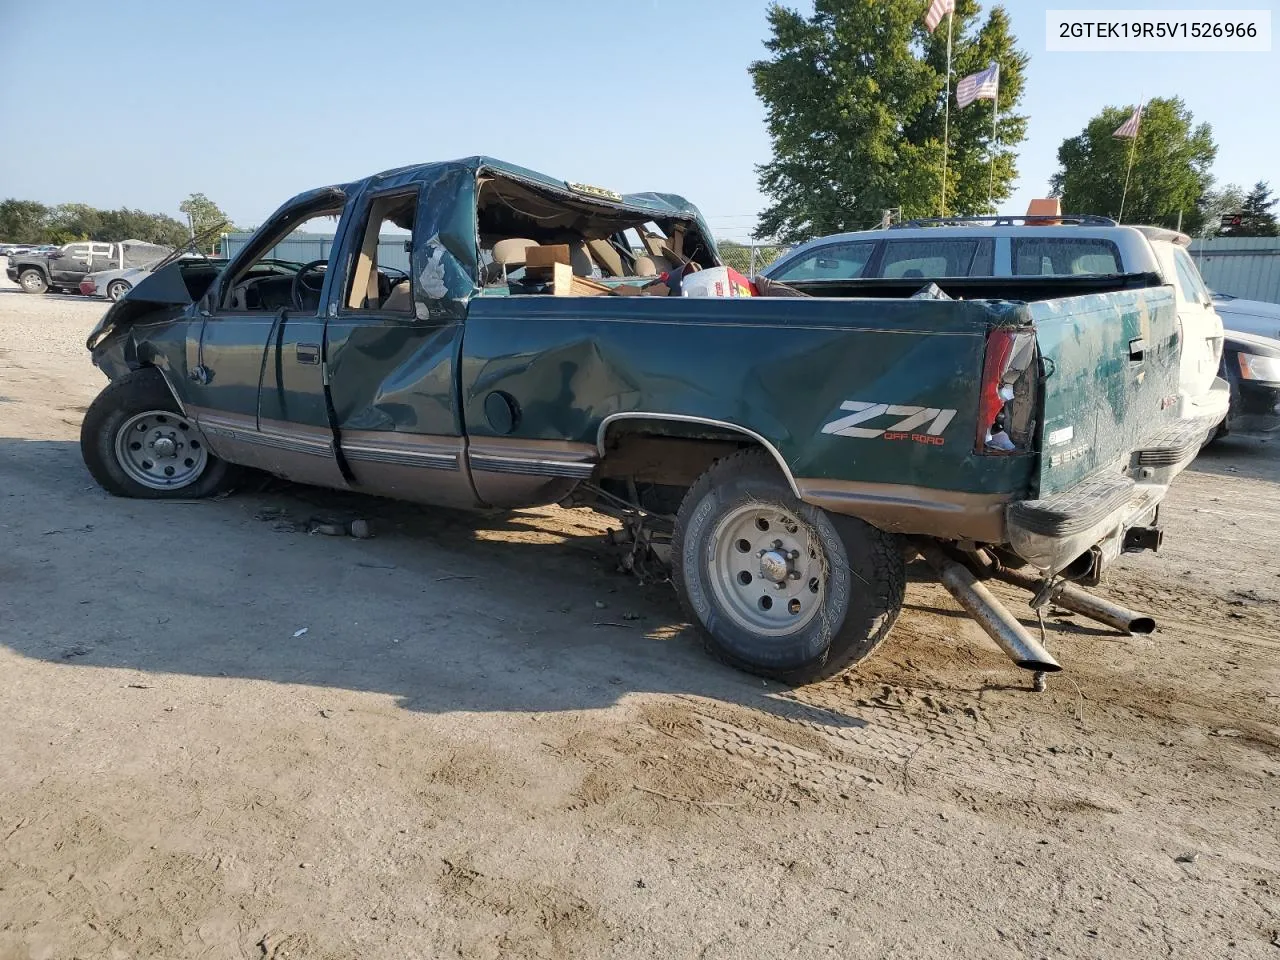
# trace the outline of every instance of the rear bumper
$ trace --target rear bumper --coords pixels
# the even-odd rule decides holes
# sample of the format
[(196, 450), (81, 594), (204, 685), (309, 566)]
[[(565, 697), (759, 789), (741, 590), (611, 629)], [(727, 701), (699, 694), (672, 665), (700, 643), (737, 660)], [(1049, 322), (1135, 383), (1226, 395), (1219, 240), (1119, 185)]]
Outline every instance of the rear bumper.
[(1179, 421), (1122, 462), (1079, 483), (1067, 491), (1043, 499), (1011, 504), (1005, 513), (1009, 545), (1019, 555), (1038, 568), (1055, 574), (1091, 552), (1099, 562), (1091, 566), (1099, 568), (1122, 553), (1128, 530), (1155, 526), (1158, 508), (1170, 484), (1214, 434), (1223, 417), (1215, 414)]
[(96, 285), (94, 281), (87, 279), (80, 281), (79, 287), (79, 291), (82, 295), (89, 296), (93, 296), (97, 294)]
[(1236, 393), (1228, 421), (1228, 428), (1232, 433), (1255, 434), (1269, 434), (1280, 431), (1280, 384), (1261, 381), (1240, 380), (1235, 385)]
[(1183, 394), (1179, 395), (1178, 416), (1181, 421), (1190, 421), (1202, 419), (1212, 419), (1215, 425), (1227, 417), (1230, 404), (1230, 386), (1226, 380), (1221, 377), (1215, 377), (1212, 385), (1208, 391), (1197, 396)]

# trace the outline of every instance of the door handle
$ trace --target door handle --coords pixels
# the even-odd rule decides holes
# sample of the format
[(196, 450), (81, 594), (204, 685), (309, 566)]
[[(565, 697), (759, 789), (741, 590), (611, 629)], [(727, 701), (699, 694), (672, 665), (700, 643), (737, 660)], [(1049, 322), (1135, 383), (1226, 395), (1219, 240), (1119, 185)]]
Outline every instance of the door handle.
[(296, 361), (303, 364), (318, 365), (320, 361), (320, 346), (316, 344), (297, 343), (295, 347)]
[(1132, 362), (1139, 362), (1143, 361), (1145, 352), (1145, 341), (1141, 338), (1137, 338), (1129, 341), (1129, 360)]

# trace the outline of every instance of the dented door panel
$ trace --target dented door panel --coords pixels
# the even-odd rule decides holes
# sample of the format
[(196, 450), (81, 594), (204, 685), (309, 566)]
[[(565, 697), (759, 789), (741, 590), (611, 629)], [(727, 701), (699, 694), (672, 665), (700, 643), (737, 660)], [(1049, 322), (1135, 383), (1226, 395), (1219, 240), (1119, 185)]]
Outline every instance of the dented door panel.
[(345, 458), (361, 490), (406, 499), (459, 507), (477, 505), (464, 457), (463, 428), (456, 402), (456, 360), (462, 338), (463, 324), (452, 320), (422, 320), (365, 315), (330, 318), (327, 332), (330, 393)]
[[(1018, 495), (1028, 488), (1035, 458), (975, 455), (973, 432), (986, 331), (992, 324), (1020, 322), (1022, 307), (985, 303), (769, 298), (498, 298), (473, 299), (469, 309), (462, 373), (462, 408), (473, 451), (483, 444), (569, 442), (593, 446), (607, 417), (630, 412), (691, 416), (745, 427), (770, 441), (797, 480), (857, 480), (870, 484), (912, 484), (941, 491)], [(884, 405), (884, 414), (863, 424), (870, 436), (826, 429), (848, 415), (847, 402)], [(514, 423), (492, 422), (495, 395), (508, 397), (515, 407)], [(477, 488), (484, 498), (486, 482), (473, 459)], [(910, 419), (920, 420), (919, 429), (894, 429)]]

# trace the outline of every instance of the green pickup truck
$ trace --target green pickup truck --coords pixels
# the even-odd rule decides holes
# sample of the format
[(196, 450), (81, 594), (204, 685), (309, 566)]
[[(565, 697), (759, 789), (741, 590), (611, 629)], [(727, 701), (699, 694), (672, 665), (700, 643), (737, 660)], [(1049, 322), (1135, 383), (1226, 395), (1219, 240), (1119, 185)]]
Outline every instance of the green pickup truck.
[[(934, 558), (988, 550), (1044, 574), (1092, 582), (1120, 552), (1158, 544), (1157, 508), (1171, 480), (1196, 454), (1214, 424), (1176, 420), (1179, 344), (1173, 294), (1153, 276), (979, 279), (948, 297), (913, 298), (918, 282), (865, 297), (823, 296), (764, 282), (756, 297), (679, 296), (683, 277), (723, 264), (699, 211), (680, 197), (655, 192), (629, 195), (553, 179), (486, 157), (408, 167), (300, 195), (283, 205), (229, 263), (182, 261), (160, 270), (111, 307), (88, 339), (93, 361), (112, 380), (86, 413), (80, 442), (90, 473), (113, 495), (148, 498), (205, 496), (227, 487), (241, 466), (299, 481), (455, 508), (512, 508), (555, 503), (589, 504), (626, 518), (628, 529), (666, 563), (682, 603), (713, 653), (743, 669), (796, 682), (828, 675), (864, 658), (884, 639), (903, 605), (904, 561), (918, 549)], [(324, 216), (338, 223), (327, 260), (298, 265), (271, 256), (299, 225)], [(1027, 668), (1056, 669), (1048, 654), (1014, 658)]]

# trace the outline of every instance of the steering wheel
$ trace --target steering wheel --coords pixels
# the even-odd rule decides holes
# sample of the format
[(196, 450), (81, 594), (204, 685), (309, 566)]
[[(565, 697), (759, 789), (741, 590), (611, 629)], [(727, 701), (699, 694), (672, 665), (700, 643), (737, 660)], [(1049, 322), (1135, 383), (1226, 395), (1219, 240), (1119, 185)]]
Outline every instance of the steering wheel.
[[(303, 265), (294, 276), (291, 289), (291, 298), (296, 310), (305, 311), (306, 305), (303, 299), (303, 290), (310, 292), (318, 297), (323, 287), (324, 273), (317, 268), (323, 266), (327, 268), (328, 259), (318, 259)], [(316, 273), (317, 280), (313, 283), (303, 279), (310, 273)]]

